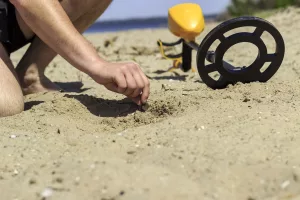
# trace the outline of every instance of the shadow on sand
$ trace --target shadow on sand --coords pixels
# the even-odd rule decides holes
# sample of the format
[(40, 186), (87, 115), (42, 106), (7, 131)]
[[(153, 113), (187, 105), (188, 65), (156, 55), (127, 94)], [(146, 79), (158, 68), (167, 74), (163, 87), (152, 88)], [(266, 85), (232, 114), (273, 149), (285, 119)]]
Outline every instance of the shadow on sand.
[(56, 84), (64, 90), (64, 92), (73, 92), (80, 93), (88, 90), (91, 88), (81, 88), (83, 87), (83, 83), (81, 82), (55, 82), (55, 84)]
[(34, 106), (36, 106), (40, 104), (44, 103), (44, 101), (29, 101), (31, 102), (26, 102), (24, 106), (24, 111), (28, 111), (29, 110)]
[(117, 101), (118, 100), (106, 100), (101, 98), (97, 98), (92, 96), (86, 95), (71, 95), (67, 94), (63, 96), (65, 97), (75, 99), (77, 100), (89, 110), (93, 115), (101, 117), (123, 117), (136, 112), (136, 111), (140, 111), (140, 109), (138, 105), (137, 105), (129, 99), (125, 99)]

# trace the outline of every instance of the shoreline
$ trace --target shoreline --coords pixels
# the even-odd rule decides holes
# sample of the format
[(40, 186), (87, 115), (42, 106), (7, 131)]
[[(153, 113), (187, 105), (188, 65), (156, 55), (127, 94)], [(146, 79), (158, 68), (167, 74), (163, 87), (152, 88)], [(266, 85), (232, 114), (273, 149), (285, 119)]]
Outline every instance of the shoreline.
[[(99, 21), (93, 24), (86, 32), (87, 33), (100, 33), (104, 32), (105, 33), (122, 31), (131, 30), (135, 30), (157, 28), (167, 28), (168, 26), (168, 21), (167, 17), (158, 17), (156, 18), (135, 19), (121, 20), (103, 21)], [(205, 18), (206, 23), (208, 23), (215, 22), (218, 16), (219, 15), (209, 15), (205, 16)]]

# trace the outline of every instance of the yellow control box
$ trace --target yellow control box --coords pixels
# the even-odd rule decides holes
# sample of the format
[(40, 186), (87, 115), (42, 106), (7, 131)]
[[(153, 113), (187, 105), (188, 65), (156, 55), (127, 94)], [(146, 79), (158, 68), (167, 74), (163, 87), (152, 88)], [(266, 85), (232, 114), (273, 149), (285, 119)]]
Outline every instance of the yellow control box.
[(191, 3), (186, 3), (182, 4), (179, 4), (169, 9), (168, 16), (168, 26), (170, 31), (175, 35), (186, 40), (187, 41), (192, 41), (204, 30), (205, 26), (205, 21), (201, 7), (197, 4)]

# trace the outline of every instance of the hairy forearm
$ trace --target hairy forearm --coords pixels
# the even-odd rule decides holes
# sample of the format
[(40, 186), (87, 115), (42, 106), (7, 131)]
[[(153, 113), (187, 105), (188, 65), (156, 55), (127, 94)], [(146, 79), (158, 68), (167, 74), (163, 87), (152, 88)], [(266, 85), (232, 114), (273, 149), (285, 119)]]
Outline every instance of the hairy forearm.
[(94, 63), (105, 62), (104, 60), (100, 58), (94, 48), (76, 29), (63, 9), (58, 0), (10, 0), (14, 5), (27, 25), (34, 31), (37, 36), (56, 52), (64, 58), (71, 64), (78, 69), (88, 74), (90, 74), (93, 70)]

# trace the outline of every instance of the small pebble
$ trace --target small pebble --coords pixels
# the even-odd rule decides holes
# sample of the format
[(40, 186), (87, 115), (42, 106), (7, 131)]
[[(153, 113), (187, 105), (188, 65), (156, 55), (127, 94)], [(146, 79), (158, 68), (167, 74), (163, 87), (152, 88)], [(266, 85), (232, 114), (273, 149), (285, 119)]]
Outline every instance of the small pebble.
[(80, 180), (80, 177), (76, 177), (75, 180), (77, 182), (81, 181)]
[(286, 181), (281, 184), (281, 188), (283, 189), (287, 188), (290, 184), (290, 181), (288, 180)]
[(93, 163), (90, 167), (91, 169), (95, 169), (96, 165), (94, 164)]
[(53, 194), (53, 189), (49, 188), (45, 188), (41, 194), (42, 197), (44, 198), (48, 198), (52, 196)]

